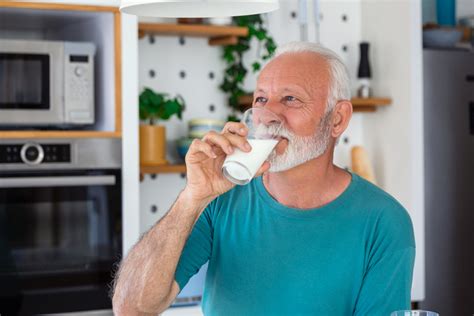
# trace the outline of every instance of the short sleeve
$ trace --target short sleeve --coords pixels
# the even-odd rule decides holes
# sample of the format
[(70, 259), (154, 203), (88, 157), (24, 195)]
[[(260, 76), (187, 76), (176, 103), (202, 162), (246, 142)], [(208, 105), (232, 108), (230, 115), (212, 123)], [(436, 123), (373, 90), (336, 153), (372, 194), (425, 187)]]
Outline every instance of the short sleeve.
[(411, 290), (415, 255), (415, 243), (412, 223), (407, 211), (397, 203), (389, 203), (378, 216), (368, 243), (369, 249), (366, 259), (366, 268), (353, 315), (390, 315), (392, 311), (410, 309)]
[(202, 213), (195, 224), (189, 237), (184, 247), (175, 272), (175, 279), (181, 290), (182, 290), (192, 276), (196, 274), (202, 266), (209, 260), (212, 251), (213, 227), (212, 217), (216, 202), (214, 201), (210, 203)]
[(386, 316), (390, 315), (392, 311), (410, 309), (410, 299), (415, 251), (414, 247), (404, 248), (391, 253), (387, 253), (376, 263), (369, 270), (364, 277), (363, 283), (358, 297), (356, 306), (353, 315), (381, 315)]

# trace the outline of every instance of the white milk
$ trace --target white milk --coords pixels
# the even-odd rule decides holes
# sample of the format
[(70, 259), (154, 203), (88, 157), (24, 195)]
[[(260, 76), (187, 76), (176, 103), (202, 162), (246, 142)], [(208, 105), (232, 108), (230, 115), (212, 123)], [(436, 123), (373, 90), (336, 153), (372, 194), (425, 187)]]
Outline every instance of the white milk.
[(275, 147), (279, 140), (269, 139), (249, 139), (248, 141), (253, 149), (249, 152), (244, 152), (234, 147), (234, 153), (226, 157), (223, 166), (224, 175), (229, 176), (228, 179), (237, 184), (246, 184), (251, 180)]

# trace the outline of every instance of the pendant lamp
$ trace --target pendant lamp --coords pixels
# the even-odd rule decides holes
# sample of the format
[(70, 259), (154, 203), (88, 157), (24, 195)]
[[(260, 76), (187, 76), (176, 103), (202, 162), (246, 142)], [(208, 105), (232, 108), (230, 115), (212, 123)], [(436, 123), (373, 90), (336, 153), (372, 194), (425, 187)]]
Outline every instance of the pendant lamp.
[(203, 18), (210, 17), (223, 17), (247, 15), (258, 14), (273, 11), (279, 8), (278, 0), (122, 0), (120, 8), (121, 12), (139, 16), (164, 17), (174, 18), (199, 17)]

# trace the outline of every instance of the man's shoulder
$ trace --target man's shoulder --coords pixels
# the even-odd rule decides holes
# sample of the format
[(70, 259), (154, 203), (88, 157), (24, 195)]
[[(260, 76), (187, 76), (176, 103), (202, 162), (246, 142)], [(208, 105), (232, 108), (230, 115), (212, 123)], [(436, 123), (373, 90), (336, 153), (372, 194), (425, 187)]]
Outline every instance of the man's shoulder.
[(392, 236), (396, 238), (400, 238), (400, 242), (410, 246), (414, 246), (413, 229), (412, 222), (409, 213), (401, 203), (391, 195), (379, 187), (357, 175), (358, 179), (357, 191), (355, 195), (355, 204), (362, 210), (367, 213), (369, 219), (372, 224), (373, 234), (381, 236)]
[(356, 191), (354, 195), (355, 202), (359, 204), (363, 204), (370, 209), (376, 209), (380, 211), (385, 211), (393, 213), (400, 215), (408, 215), (407, 211), (401, 203), (397, 199), (387, 192), (378, 186), (366, 180), (359, 176), (354, 174), (353, 176), (356, 177), (357, 184)]

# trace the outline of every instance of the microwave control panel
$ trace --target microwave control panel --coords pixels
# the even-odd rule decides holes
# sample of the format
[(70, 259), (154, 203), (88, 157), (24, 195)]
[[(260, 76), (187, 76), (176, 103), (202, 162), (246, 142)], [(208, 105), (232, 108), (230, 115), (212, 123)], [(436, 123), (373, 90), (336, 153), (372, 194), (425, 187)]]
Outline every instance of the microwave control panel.
[(79, 43), (65, 42), (65, 119), (67, 123), (76, 124), (93, 124), (95, 120), (94, 108), (94, 62), (95, 46), (91, 43)]
[(10, 144), (0, 145), (0, 164), (24, 163), (31, 165), (35, 165), (43, 163), (71, 163), (71, 146), (68, 144), (46, 144), (28, 143), (26, 144)]

